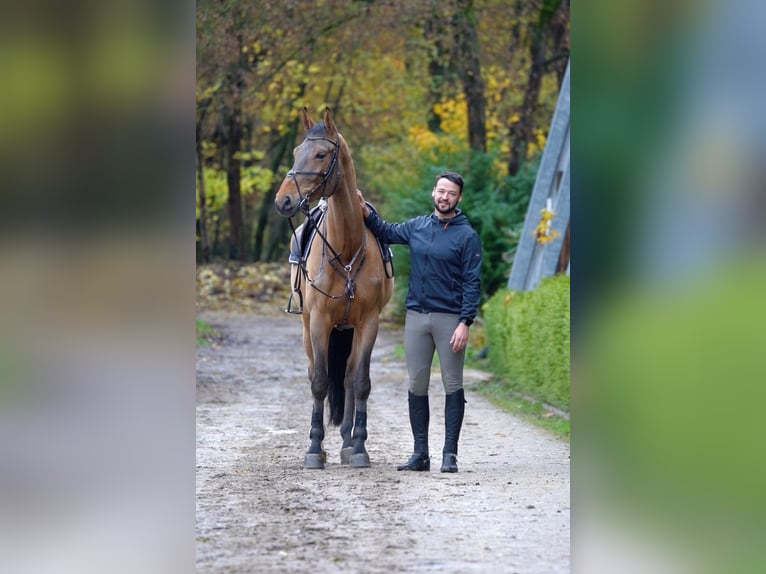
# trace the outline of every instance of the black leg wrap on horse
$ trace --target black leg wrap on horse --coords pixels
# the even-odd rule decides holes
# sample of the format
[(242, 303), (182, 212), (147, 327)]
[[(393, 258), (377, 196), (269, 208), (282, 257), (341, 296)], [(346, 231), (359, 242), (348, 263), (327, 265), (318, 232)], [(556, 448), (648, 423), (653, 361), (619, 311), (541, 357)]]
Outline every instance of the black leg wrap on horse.
[(357, 411), (355, 417), (353, 436), (355, 447), (361, 446), (362, 449), (367, 438), (367, 431), (366, 427), (367, 415), (366, 411), (364, 412)]
[(324, 438), (323, 413), (312, 412), (310, 433), (309, 437), (312, 441), (308, 452), (319, 453), (321, 450), (321, 444)]
[(453, 473), (458, 472), (457, 462), (458, 442), (464, 416), (465, 405), (464, 390), (462, 389), (445, 396), (445, 441), (444, 445), (441, 472), (446, 472)]
[(397, 470), (424, 471), (430, 470), (430, 461), (428, 445), (428, 433), (430, 414), (428, 395), (422, 396), (415, 395), (408, 391), (408, 398), (410, 423), (414, 440), (414, 451), (409, 460), (405, 464), (397, 466)]

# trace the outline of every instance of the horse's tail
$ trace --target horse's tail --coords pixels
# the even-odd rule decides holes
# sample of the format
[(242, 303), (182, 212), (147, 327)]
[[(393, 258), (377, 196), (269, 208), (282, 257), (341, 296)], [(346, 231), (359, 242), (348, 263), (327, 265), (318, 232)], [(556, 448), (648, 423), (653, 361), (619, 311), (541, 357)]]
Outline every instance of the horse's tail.
[(329, 340), (328, 359), (328, 374), (330, 381), (327, 397), (330, 409), (330, 421), (333, 425), (340, 426), (344, 416), (345, 394), (344, 384), (347, 360), (351, 352), (353, 339), (353, 329), (332, 329)]

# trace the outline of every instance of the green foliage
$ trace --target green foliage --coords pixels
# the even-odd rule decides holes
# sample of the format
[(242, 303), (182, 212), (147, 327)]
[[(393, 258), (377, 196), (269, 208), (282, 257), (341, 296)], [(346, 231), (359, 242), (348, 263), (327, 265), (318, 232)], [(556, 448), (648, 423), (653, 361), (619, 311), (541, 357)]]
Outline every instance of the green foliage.
[[(203, 174), (208, 228), (223, 230), (224, 234), (228, 233), (229, 223), (227, 203), (228, 197), (228, 190), (227, 175), (225, 171), (216, 167), (204, 167)], [(265, 197), (275, 178), (274, 174), (268, 169), (252, 163), (259, 154), (256, 152), (240, 153), (243, 164), (240, 170), (240, 186), (246, 215), (255, 210), (259, 202)], [(197, 180), (196, 193), (196, 220), (200, 219), (201, 212), (200, 207), (199, 183)], [(210, 246), (214, 256), (222, 256), (225, 245), (215, 244)]]
[(473, 155), (469, 170), (465, 173), (465, 190), (462, 207), (481, 239), (483, 253), (482, 270), (482, 292), (484, 301), (507, 283), (512, 261), (524, 221), (536, 174), (538, 162), (528, 163), (513, 177), (506, 176), (501, 178), (494, 175), (491, 168), (496, 158), (491, 154)]
[(763, 572), (766, 555), (763, 544), (763, 517), (766, 510), (766, 466), (762, 455), (766, 437), (763, 415), (766, 392), (764, 369), (764, 328), (766, 317), (763, 297), (766, 292), (766, 262), (761, 242), (749, 245), (731, 244), (706, 251), (704, 258), (681, 260), (671, 274), (666, 268), (663, 280), (634, 280), (607, 291), (578, 320), (577, 365), (584, 376), (577, 378), (578, 444), (582, 439), (592, 460), (602, 461), (599, 470), (606, 502), (620, 508), (646, 525), (662, 524), (669, 533), (683, 532), (696, 548), (715, 548), (714, 567), (699, 572)]
[[(209, 213), (223, 212), (226, 207), (228, 195), (227, 175), (225, 170), (212, 167), (205, 167), (203, 171), (206, 201), (206, 206)], [(240, 170), (242, 196), (246, 198), (253, 194), (264, 194), (273, 183), (274, 175), (270, 170), (251, 163), (245, 163)], [(244, 161), (252, 161), (253, 152), (241, 155)], [(197, 218), (200, 214), (199, 207), (199, 185), (197, 181)]]
[[(225, 171), (217, 169), (205, 168), (203, 171), (206, 205), (209, 214), (215, 214), (212, 216), (217, 217), (219, 212), (223, 213), (228, 195), (226, 176)], [(200, 208), (199, 183), (197, 183), (196, 213), (196, 217), (200, 218)]]
[(534, 291), (522, 292), (500, 290), (493, 295), (483, 308), (489, 348), (489, 358), (491, 369), (506, 381), (511, 389), (527, 394), (564, 410), (569, 410), (570, 342), (570, 323), (569, 276), (558, 275), (543, 280)]
[(538, 426), (542, 427), (569, 441), (570, 433), (570, 420), (549, 410), (538, 402), (528, 400), (511, 392), (506, 382), (502, 380), (495, 379), (481, 382), (476, 385), (476, 390), (488, 398), (492, 403), (506, 411), (516, 414)]
[(220, 333), (208, 323), (202, 320), (198, 319), (196, 321), (196, 344), (199, 346), (209, 345), (211, 342), (220, 337)]

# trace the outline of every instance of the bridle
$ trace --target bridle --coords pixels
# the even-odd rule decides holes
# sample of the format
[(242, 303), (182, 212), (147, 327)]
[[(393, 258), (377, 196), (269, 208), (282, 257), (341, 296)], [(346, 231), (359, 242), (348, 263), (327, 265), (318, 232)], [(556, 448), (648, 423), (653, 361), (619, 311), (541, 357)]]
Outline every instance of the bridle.
[[(296, 187), (299, 197), (299, 209), (308, 216), (311, 197), (321, 188), (325, 189), (330, 176), (337, 164), (339, 145), (339, 141), (323, 136), (305, 137), (305, 139), (310, 141), (321, 140), (328, 141), (334, 145), (331, 160), (324, 172), (301, 171), (289, 170), (286, 176), (292, 178)], [(298, 175), (315, 176), (322, 176), (321, 181), (310, 191), (304, 195), (301, 191), (297, 178)]]

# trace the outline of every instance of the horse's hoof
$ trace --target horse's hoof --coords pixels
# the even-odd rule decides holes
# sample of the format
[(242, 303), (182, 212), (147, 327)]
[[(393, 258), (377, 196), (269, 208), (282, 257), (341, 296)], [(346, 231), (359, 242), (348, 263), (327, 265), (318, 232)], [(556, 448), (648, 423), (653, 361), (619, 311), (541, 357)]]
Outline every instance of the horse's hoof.
[(324, 469), (325, 465), (325, 461), (323, 455), (319, 453), (306, 453), (304, 460), (304, 468), (309, 469)]
[(365, 468), (370, 467), (370, 462), (369, 455), (366, 453), (351, 454), (351, 466), (355, 468)]
[(342, 465), (347, 465), (351, 463), (351, 459), (353, 451), (353, 447), (346, 447), (341, 449), (340, 454), (340, 460)]

